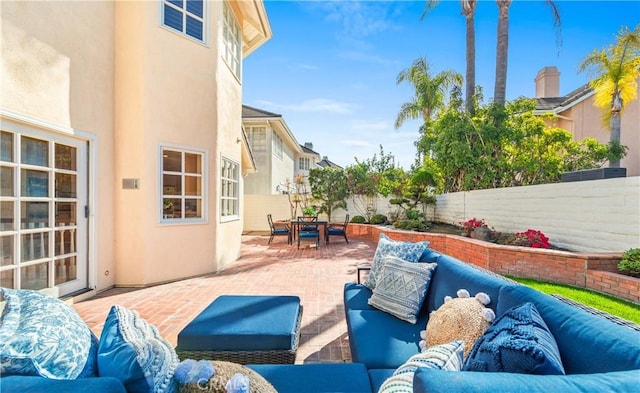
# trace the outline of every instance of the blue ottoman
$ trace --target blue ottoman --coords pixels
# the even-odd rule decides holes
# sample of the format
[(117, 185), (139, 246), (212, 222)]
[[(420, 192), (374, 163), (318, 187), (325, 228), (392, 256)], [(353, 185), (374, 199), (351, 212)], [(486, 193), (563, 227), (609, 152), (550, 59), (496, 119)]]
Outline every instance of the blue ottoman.
[(269, 364), (294, 363), (299, 342), (302, 311), (299, 296), (220, 296), (206, 308), (178, 334), (176, 351), (181, 360), (188, 359), (223, 360), (241, 364), (256, 363)]

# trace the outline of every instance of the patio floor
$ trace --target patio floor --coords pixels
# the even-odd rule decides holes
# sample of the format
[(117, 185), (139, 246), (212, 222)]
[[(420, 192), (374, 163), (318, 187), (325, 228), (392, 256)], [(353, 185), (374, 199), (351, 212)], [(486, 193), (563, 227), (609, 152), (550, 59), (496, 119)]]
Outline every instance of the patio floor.
[(141, 289), (119, 288), (108, 290), (88, 300), (73, 305), (98, 338), (111, 305), (118, 304), (138, 311), (143, 318), (158, 327), (162, 336), (175, 346), (179, 331), (218, 296), (227, 294), (244, 295), (298, 295), (304, 308), (302, 322), (300, 346), (297, 353), (296, 363), (340, 362), (351, 362), (342, 297), (344, 282), (356, 281), (356, 266), (371, 262), (377, 244), (368, 240), (353, 238), (348, 245), (341, 239), (334, 240), (328, 245), (321, 243), (319, 250), (305, 242), (298, 251), (295, 245), (287, 245), (285, 237), (275, 238), (271, 245), (267, 245), (268, 236), (256, 235), (243, 235), (240, 259), (218, 273)]

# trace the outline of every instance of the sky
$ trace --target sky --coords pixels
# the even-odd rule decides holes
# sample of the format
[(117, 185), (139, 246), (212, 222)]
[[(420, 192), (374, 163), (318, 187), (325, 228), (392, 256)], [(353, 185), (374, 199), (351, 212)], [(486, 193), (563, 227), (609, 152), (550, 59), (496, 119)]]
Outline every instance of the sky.
[[(280, 114), (299, 143), (311, 142), (316, 152), (343, 167), (371, 158), (383, 148), (385, 154), (392, 154), (397, 164), (407, 169), (414, 161), (416, 153), (414, 143), (419, 137), (420, 121), (408, 121), (396, 131), (394, 123), (401, 106), (412, 98), (413, 90), (409, 84), (396, 84), (397, 75), (419, 57), (426, 57), (433, 74), (450, 69), (465, 75), (465, 23), (458, 0), (442, 1), (421, 20), (425, 1), (280, 1), (264, 0), (273, 37), (243, 60), (243, 104)], [(560, 94), (564, 95), (588, 82), (589, 73), (578, 73), (580, 62), (595, 49), (602, 49), (613, 43), (622, 26), (634, 27), (640, 23), (640, 0), (612, 1), (555, 1), (561, 17), (560, 41), (554, 27), (551, 9), (544, 1), (513, 0), (510, 11), (507, 100), (535, 96), (535, 76), (544, 66), (556, 66), (560, 72)], [(494, 0), (480, 0), (477, 6), (475, 20), (476, 42), (476, 84), (482, 87), (485, 103), (493, 97), (498, 6)]]

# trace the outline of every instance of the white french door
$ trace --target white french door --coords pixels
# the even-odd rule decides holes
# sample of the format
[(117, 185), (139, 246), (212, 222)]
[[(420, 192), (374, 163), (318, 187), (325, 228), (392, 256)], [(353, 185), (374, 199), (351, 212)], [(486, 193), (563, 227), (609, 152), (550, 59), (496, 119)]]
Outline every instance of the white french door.
[(88, 262), (87, 257), (88, 221), (85, 215), (88, 190), (87, 157), (88, 147), (86, 141), (67, 136), (31, 129), (16, 131), (2, 129), (0, 133), (1, 139), (0, 164), (0, 286), (18, 289), (54, 289), (60, 297), (87, 288), (87, 279)]

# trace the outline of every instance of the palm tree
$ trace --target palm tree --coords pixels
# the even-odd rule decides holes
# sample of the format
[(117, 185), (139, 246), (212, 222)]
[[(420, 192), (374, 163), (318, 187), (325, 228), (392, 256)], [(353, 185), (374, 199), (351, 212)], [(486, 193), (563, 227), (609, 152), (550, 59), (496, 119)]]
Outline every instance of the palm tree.
[[(473, 98), (475, 91), (475, 28), (474, 19), (477, 2), (477, 0), (461, 0), (462, 13), (466, 19), (466, 63), (465, 86), (465, 108), (469, 113), (473, 113)], [(425, 9), (420, 19), (424, 19), (425, 15), (439, 3), (439, 0), (426, 0)]]
[[(494, 92), (494, 103), (504, 105), (506, 98), (506, 80), (507, 74), (508, 52), (509, 24), (509, 11), (512, 0), (496, 0), (499, 10), (497, 33), (496, 68)], [(552, 0), (545, 0), (545, 3), (551, 7), (554, 20), (554, 26), (557, 30), (557, 41), (560, 45), (561, 40), (560, 31), (561, 21), (557, 6)]]
[(417, 58), (410, 67), (403, 70), (397, 75), (397, 84), (405, 82), (410, 83), (414, 88), (414, 94), (410, 101), (403, 104), (394, 124), (395, 129), (400, 128), (404, 122), (409, 119), (417, 119), (422, 118), (425, 122), (432, 117), (437, 110), (444, 106), (447, 91), (454, 85), (459, 85), (463, 82), (460, 74), (450, 70), (443, 71), (434, 76), (429, 73), (429, 64), (425, 58)]
[[(594, 104), (603, 110), (603, 121), (606, 128), (608, 124), (610, 131), (610, 146), (615, 147), (620, 145), (621, 123), (620, 119), (625, 105), (637, 98), (637, 80), (640, 76), (640, 25), (637, 25), (632, 32), (626, 25), (621, 29), (614, 45), (610, 45), (608, 49), (595, 50), (585, 58), (580, 67), (581, 72), (589, 68), (594, 78), (588, 83), (595, 92)], [(620, 167), (620, 159), (616, 158), (609, 161), (609, 167)]]

